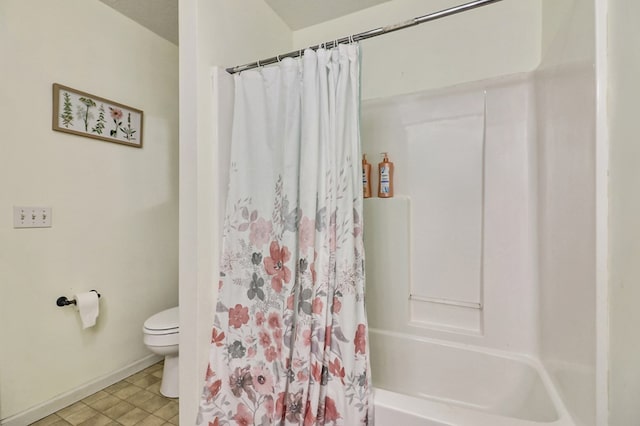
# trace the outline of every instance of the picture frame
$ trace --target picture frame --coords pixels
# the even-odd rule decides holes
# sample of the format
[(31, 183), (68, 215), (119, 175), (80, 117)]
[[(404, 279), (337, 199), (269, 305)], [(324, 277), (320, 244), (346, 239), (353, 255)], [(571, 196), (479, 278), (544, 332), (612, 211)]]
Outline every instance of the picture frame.
[(53, 87), (53, 103), (52, 126), (53, 130), (138, 148), (143, 148), (143, 111), (129, 106), (81, 91), (54, 82)]

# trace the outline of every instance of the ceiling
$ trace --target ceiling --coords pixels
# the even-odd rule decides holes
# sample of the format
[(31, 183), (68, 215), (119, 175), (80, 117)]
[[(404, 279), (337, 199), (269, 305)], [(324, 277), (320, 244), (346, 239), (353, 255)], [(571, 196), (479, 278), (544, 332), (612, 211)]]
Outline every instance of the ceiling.
[(178, 0), (99, 0), (143, 26), (174, 44), (178, 45)]
[(281, 18), (292, 30), (297, 30), (342, 16), (389, 1), (390, 0), (264, 0)]
[[(386, 2), (391, 0), (264, 0), (281, 18), (293, 31), (323, 22)], [(174, 44), (178, 45), (178, 0), (99, 0)]]

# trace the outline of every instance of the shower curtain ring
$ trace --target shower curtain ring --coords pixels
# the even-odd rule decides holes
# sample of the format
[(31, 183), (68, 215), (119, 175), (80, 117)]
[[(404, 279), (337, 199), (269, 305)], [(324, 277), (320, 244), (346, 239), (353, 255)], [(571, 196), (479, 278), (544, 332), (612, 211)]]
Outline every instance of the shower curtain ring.
[(276, 58), (278, 63), (279, 62), (282, 60), (280, 60), (280, 56), (278, 54)]
[(261, 67), (260, 60), (257, 60), (257, 67), (260, 68)]

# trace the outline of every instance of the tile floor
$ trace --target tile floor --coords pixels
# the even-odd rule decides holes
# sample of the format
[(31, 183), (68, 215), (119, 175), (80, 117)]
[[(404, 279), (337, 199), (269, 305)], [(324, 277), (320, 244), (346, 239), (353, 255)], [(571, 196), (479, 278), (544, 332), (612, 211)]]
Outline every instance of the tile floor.
[(122, 426), (147, 426), (178, 425), (178, 400), (164, 397), (159, 392), (163, 364), (158, 363), (94, 394), (39, 421), (31, 425), (38, 426)]

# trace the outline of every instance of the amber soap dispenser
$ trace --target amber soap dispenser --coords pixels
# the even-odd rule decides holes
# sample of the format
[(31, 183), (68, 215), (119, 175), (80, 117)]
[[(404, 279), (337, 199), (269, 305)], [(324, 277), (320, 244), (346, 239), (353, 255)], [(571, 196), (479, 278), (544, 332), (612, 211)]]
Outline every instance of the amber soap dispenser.
[(362, 163), (362, 172), (363, 194), (363, 198), (371, 198), (371, 184), (370, 180), (371, 172), (371, 164), (367, 162), (366, 158), (366, 154), (363, 154)]
[(380, 154), (383, 155), (383, 160), (378, 165), (379, 176), (378, 195), (379, 198), (388, 198), (393, 197), (394, 189), (393, 182), (393, 178), (394, 164), (390, 161), (386, 152)]

